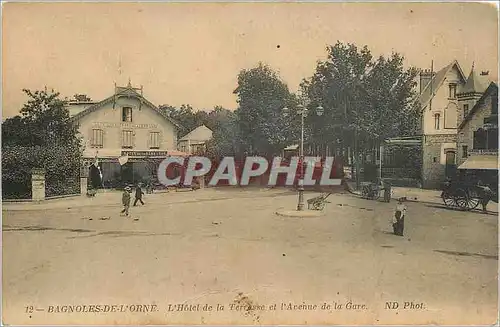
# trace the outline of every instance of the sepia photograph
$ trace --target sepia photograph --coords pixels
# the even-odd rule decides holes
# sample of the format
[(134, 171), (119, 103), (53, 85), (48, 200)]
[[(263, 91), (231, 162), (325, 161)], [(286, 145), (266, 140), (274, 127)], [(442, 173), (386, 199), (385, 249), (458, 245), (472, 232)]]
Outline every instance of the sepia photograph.
[(2, 107), (1, 111), (2, 213), (2, 324), (11, 325), (498, 325), (498, 215), (498, 71), (499, 7), (497, 2), (302, 2), (298, 1), (252, 2), (13, 2), (2, 2)]

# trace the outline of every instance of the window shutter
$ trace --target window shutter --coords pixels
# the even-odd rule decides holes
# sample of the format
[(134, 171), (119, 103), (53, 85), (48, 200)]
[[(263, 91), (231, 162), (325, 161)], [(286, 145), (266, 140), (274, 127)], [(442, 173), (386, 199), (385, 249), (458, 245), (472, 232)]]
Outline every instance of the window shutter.
[(121, 142), (121, 147), (124, 147), (125, 145), (126, 140), (125, 138), (126, 134), (125, 136), (125, 131), (121, 130), (119, 131), (120, 135), (120, 137), (119, 135)]
[(104, 149), (105, 146), (105, 140), (106, 130), (104, 129), (100, 130), (102, 131), (102, 145)]

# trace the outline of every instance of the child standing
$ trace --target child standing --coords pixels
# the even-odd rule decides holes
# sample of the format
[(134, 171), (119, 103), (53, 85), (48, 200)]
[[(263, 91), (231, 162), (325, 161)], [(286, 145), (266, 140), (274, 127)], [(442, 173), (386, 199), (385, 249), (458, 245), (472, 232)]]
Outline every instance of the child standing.
[(399, 197), (396, 207), (394, 215), (393, 224), (392, 223), (394, 234), (399, 236), (403, 236), (404, 230), (404, 219), (406, 214), (407, 208), (405, 204), (404, 206), (403, 199)]
[(122, 215), (124, 212), (127, 217), (129, 214), (129, 210), (131, 198), (130, 193), (131, 189), (128, 185), (127, 188), (126, 186), (122, 195), (122, 203), (124, 207), (122, 211), (121, 210)]

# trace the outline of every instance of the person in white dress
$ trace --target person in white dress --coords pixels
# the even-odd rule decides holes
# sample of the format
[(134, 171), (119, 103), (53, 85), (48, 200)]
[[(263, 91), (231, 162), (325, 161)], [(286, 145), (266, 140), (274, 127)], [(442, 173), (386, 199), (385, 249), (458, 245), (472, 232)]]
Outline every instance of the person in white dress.
[(407, 208), (405, 204), (403, 203), (403, 199), (399, 197), (394, 214), (394, 217), (392, 223), (394, 234), (399, 236), (403, 236), (404, 232), (404, 221), (406, 214)]

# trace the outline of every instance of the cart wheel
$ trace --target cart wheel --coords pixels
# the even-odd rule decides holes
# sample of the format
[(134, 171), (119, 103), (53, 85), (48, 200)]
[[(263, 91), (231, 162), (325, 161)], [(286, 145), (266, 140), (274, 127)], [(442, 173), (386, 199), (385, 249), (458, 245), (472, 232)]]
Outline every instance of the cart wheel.
[(443, 201), (447, 207), (453, 207), (455, 204), (455, 199), (447, 192), (443, 192), (442, 197)]
[(455, 204), (462, 210), (467, 210), (468, 208), (468, 204), (469, 198), (466, 191), (462, 189), (457, 189), (455, 192)]
[(475, 189), (470, 189), (468, 193), (469, 198), (468, 205), (469, 210), (473, 210), (479, 205), (481, 198), (480, 193)]
[(361, 194), (363, 198), (368, 198), (369, 193), (367, 187), (365, 186), (362, 187), (362, 192)]
[(468, 205), (468, 209), (470, 210), (474, 210), (479, 204), (480, 203), (480, 199), (476, 197), (469, 197)]

